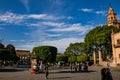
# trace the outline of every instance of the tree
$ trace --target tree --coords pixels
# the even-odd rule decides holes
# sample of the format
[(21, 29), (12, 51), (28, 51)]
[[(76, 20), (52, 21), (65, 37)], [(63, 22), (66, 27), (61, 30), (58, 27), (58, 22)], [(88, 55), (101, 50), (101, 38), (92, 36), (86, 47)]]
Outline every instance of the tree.
[(114, 32), (119, 32), (120, 30), (120, 29), (116, 28), (112, 26), (98, 26), (92, 30), (86, 35), (85, 40), (86, 49), (86, 53), (91, 54), (89, 53), (93, 52), (93, 47), (95, 46), (96, 49), (101, 48), (103, 50), (102, 48), (104, 48), (104, 49), (103, 53), (104, 52), (103, 56), (107, 55), (111, 55), (112, 53), (111, 38), (111, 33)]
[(83, 54), (87, 55), (85, 53), (85, 43), (83, 42), (78, 43), (70, 44), (68, 48), (66, 50), (64, 54), (67, 56), (68, 56), (68, 61), (72, 63), (75, 62), (79, 61), (77, 59), (77, 57), (82, 54)]
[(10, 53), (14, 54), (15, 56), (16, 54), (15, 48), (12, 44), (8, 44), (6, 47), (6, 49), (10, 51)]
[(10, 60), (10, 56), (11, 58), (9, 51), (5, 49), (0, 49), (0, 60), (5, 61), (6, 61)]
[(34, 47), (32, 52), (35, 53), (37, 60), (37, 61), (41, 60), (47, 62), (55, 62), (56, 61), (57, 49), (56, 47), (50, 46), (37, 46), (39, 47)]
[(1, 42), (0, 45), (0, 49), (4, 49), (4, 46)]
[(85, 46), (83, 42), (79, 43), (76, 43), (72, 44), (71, 43), (64, 53), (66, 56), (76, 55), (80, 55), (80, 54), (84, 53), (85, 50), (84, 49)]
[(88, 56), (84, 54), (83, 56), (83, 54), (78, 56), (77, 57), (77, 62), (84, 62), (88, 60)]
[(68, 61), (71, 63), (77, 62), (77, 56), (72, 55), (74, 56), (69, 56)]
[(59, 61), (68, 62), (68, 57), (64, 55), (59, 55), (57, 56), (56, 57), (56, 62), (61, 62)]
[(17, 62), (18, 58), (16, 55), (15, 48), (14, 46), (9, 44), (9, 45), (6, 46), (6, 49), (2, 43), (0, 46), (1, 46), (0, 49), (0, 59), (3, 63), (4, 60), (4, 62), (11, 61)]
[(6, 47), (6, 48), (9, 52), (11, 57), (10, 56), (10, 60), (15, 61), (15, 62), (19, 59), (16, 54), (15, 48), (12, 44), (8, 44)]

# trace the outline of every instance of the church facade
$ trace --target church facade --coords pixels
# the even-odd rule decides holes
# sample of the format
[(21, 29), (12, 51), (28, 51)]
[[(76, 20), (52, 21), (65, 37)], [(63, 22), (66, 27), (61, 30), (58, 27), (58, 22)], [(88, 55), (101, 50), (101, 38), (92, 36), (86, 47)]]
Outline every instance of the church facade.
[[(120, 32), (116, 33), (113, 32), (111, 35), (112, 47), (113, 60), (111, 61), (103, 61), (102, 58), (102, 54), (101, 50), (98, 50), (98, 59), (99, 57), (98, 61), (99, 59), (99, 64), (103, 66), (105, 66), (109, 63), (111, 66), (112, 67), (118, 67), (116, 66), (120, 65)], [(107, 18), (108, 20), (106, 24), (108, 26), (113, 26), (117, 28), (120, 28), (120, 21), (119, 23), (116, 16), (118, 15), (114, 12), (114, 10), (111, 6), (108, 11)], [(96, 53), (94, 51), (93, 56), (94, 60), (94, 64), (96, 64), (96, 59), (97, 61), (96, 57)]]
[[(114, 67), (115, 66), (120, 65), (120, 32), (116, 33), (113, 33), (111, 34), (112, 46), (113, 59), (112, 63)], [(114, 26), (118, 28), (120, 28), (120, 21), (119, 23), (116, 17), (117, 15), (114, 11), (112, 7), (110, 7), (108, 11), (108, 15), (107, 16), (108, 20), (107, 25), (110, 26)]]
[(112, 37), (112, 43), (113, 57), (113, 64), (116, 65), (120, 65), (120, 32), (116, 33), (113, 33), (111, 37)]
[(110, 7), (108, 11), (107, 18), (108, 21), (107, 21), (106, 25), (109, 26), (114, 26), (118, 28), (120, 28), (120, 22), (118, 22), (117, 17), (117, 15), (112, 7)]

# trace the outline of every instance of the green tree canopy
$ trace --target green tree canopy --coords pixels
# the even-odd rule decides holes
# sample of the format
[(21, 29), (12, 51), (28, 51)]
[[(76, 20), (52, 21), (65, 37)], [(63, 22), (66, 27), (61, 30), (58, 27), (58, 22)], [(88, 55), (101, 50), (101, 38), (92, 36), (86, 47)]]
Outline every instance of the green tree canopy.
[(16, 55), (15, 47), (11, 44), (8, 44), (6, 47), (6, 49), (10, 51), (12, 54)]
[(11, 61), (9, 60), (16, 61), (18, 60), (18, 57), (16, 56), (15, 47), (14, 46), (9, 44), (6, 48), (5, 48), (3, 44), (1, 44), (0, 51), (0, 60)]
[(68, 57), (64, 55), (57, 55), (56, 58), (56, 62), (63, 61), (64, 62), (68, 62)]
[(111, 54), (112, 50), (111, 41), (111, 33), (114, 32), (119, 32), (120, 30), (120, 29), (116, 28), (112, 26), (97, 26), (97, 27), (93, 29), (86, 35), (85, 40), (86, 47), (86, 51), (89, 55), (93, 50), (94, 46), (95, 46), (97, 50), (98, 46), (100, 48), (104, 48), (104, 53), (109, 54)]
[(49, 62), (55, 62), (56, 61), (57, 49), (56, 47), (50, 46), (37, 46), (39, 47), (34, 47), (32, 52), (35, 53), (36, 57), (38, 61), (41, 60)]
[(8, 50), (4, 49), (0, 49), (0, 60), (10, 60), (10, 56), (11, 58), (10, 53)]
[(74, 56), (69, 56), (68, 59), (69, 62), (72, 63), (77, 62), (77, 56), (76, 56), (72, 55)]
[(84, 49), (85, 46), (83, 42), (79, 43), (76, 43), (72, 44), (71, 43), (64, 53), (66, 56), (77, 55), (83, 54), (85, 50)]
[(4, 47), (4, 46), (1, 42), (0, 44), (0, 49), (3, 49)]
[(88, 56), (86, 54), (82, 54), (78, 56), (77, 57), (77, 62), (84, 62), (88, 60)]

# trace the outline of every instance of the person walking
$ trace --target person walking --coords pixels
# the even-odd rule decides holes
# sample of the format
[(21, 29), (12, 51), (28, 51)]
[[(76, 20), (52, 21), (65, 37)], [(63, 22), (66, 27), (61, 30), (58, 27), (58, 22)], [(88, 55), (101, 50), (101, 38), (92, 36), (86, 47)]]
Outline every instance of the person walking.
[(113, 80), (112, 74), (109, 67), (108, 69), (107, 67), (106, 72), (106, 79), (104, 80)]
[(107, 68), (111, 69), (110, 68), (110, 63), (107, 63)]
[(106, 68), (102, 68), (101, 71), (101, 80), (106, 80)]
[(49, 72), (48, 69), (48, 64), (45, 64), (45, 79), (48, 79)]

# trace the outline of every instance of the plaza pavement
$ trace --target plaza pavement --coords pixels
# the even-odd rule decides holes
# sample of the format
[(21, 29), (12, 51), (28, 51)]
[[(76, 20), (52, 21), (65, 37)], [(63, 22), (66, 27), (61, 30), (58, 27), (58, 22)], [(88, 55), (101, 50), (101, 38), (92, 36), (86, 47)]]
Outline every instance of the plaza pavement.
[[(90, 65), (89, 70), (88, 72), (71, 72), (70, 69), (58, 69), (54, 68), (49, 70), (50, 72), (49, 77), (48, 75), (48, 80), (101, 80), (100, 70), (104, 67), (101, 66), (91, 66)], [(0, 80), (45, 80), (44, 78), (45, 74), (44, 73), (36, 74), (32, 74), (30, 71), (30, 69), (20, 68), (3, 68), (5, 69), (1, 68), (3, 69), (0, 68)], [(112, 76), (113, 76), (113, 80), (120, 80), (120, 68), (111, 68)]]

